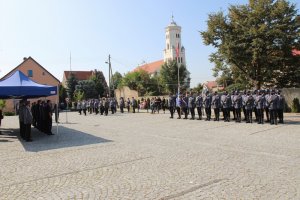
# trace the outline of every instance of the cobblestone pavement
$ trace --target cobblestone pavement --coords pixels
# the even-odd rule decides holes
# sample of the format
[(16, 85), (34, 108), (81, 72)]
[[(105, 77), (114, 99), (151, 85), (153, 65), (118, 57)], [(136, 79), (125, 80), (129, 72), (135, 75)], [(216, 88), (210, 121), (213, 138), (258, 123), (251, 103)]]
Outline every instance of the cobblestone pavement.
[[(0, 139), (0, 199), (110, 199), (158, 199), (163, 200), (176, 199), (300, 199), (300, 115), (288, 115), (286, 124), (276, 126), (255, 124), (215, 122), (170, 119), (168, 114), (129, 113), (112, 115), (106, 117), (97, 115), (79, 116), (78, 113), (68, 113), (68, 123), (64, 123), (66, 117), (65, 113), (61, 113), (61, 122), (59, 126), (59, 133), (49, 136), (33, 130), (33, 142), (27, 143), (22, 141), (18, 138), (17, 129), (18, 122), (16, 117), (5, 117), (2, 123)], [(53, 132), (56, 133), (56, 125), (53, 125)]]

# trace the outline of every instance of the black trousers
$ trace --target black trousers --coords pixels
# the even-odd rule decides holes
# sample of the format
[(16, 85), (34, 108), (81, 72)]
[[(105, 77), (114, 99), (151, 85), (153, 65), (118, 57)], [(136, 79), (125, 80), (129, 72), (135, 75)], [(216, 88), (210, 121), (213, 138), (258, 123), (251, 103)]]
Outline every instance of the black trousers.
[(108, 114), (109, 108), (107, 107), (105, 107), (104, 110), (106, 117)]
[(229, 122), (230, 120), (230, 108), (223, 108), (224, 120), (225, 122)]
[(205, 112), (207, 116), (207, 120), (210, 120), (211, 118), (211, 107), (207, 108), (205, 108)]
[(169, 109), (171, 116), (172, 119), (175, 111), (175, 108), (174, 107), (170, 107)]
[(19, 121), (20, 127), (20, 135), (22, 139), (25, 139), (25, 133), (26, 131), (25, 128), (26, 130), (25, 125), (23, 122)]
[(278, 108), (277, 113), (279, 119), (279, 123), (283, 123), (283, 109), (279, 109)]
[(80, 115), (82, 114), (82, 109), (80, 109), (78, 110)]
[(83, 109), (83, 112), (86, 117), (86, 109)]
[(120, 106), (120, 112), (123, 113), (124, 113), (124, 107), (122, 106)]
[(195, 108), (190, 108), (191, 118), (194, 119), (195, 119)]
[(236, 116), (236, 122), (241, 122), (241, 108), (235, 108)]
[(178, 115), (179, 120), (181, 117), (181, 108), (180, 107), (176, 107), (176, 108)]
[(136, 107), (134, 106), (132, 106), (133, 112), (134, 114), (135, 112)]
[(257, 113), (257, 119), (259, 124), (263, 124), (264, 122), (264, 116), (263, 109), (256, 109)]
[(231, 107), (230, 111), (231, 110), (232, 110), (234, 118), (232, 119), (235, 120), (236, 120), (236, 111), (234, 107)]
[(201, 120), (202, 120), (202, 111), (201, 107), (197, 107), (197, 111), (199, 119), (198, 117), (198, 119)]
[(270, 114), (270, 124), (276, 124), (277, 126), (277, 110), (269, 110)]
[(187, 107), (183, 107), (182, 110), (185, 116), (184, 119), (187, 119), (188, 113), (188, 108)]
[(130, 106), (127, 106), (128, 114), (130, 111)]
[(215, 120), (215, 121), (219, 121), (220, 109), (218, 108), (214, 108)]
[(31, 124), (24, 124), (25, 134), (25, 140), (27, 141), (31, 140)]
[(246, 109), (246, 113), (247, 117), (246, 116), (247, 120), (247, 123), (252, 123), (252, 109)]

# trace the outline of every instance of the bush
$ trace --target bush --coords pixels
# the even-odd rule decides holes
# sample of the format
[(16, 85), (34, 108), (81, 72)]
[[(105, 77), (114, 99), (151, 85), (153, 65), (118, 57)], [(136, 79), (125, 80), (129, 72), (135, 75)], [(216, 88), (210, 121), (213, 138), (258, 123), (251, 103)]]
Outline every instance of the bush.
[(298, 98), (294, 98), (292, 104), (292, 112), (297, 113), (299, 113), (300, 111), (300, 106), (299, 99)]
[(14, 116), (16, 114), (13, 112), (4, 112), (4, 114), (3, 112), (4, 116)]
[(0, 109), (3, 109), (6, 105), (6, 101), (1, 99), (0, 100)]

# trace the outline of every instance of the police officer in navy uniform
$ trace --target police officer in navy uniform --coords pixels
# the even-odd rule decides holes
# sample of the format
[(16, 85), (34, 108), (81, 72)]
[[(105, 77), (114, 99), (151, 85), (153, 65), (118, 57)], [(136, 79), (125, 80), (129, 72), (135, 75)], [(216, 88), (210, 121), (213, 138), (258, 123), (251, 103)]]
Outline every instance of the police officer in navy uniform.
[(257, 114), (258, 124), (264, 124), (264, 114), (263, 110), (264, 112), (265, 99), (263, 94), (261, 90), (259, 90), (257, 95), (256, 96), (255, 101), (255, 105)]
[(222, 99), (222, 104), (224, 115), (224, 121), (226, 122), (230, 122), (230, 111), (232, 102), (231, 100), (231, 96), (226, 90), (225, 93)]
[(188, 106), (191, 114), (191, 118), (189, 119), (194, 120), (195, 118), (195, 106), (196, 108), (195, 98), (193, 94), (194, 93), (191, 93), (188, 101)]
[(185, 116), (183, 119), (189, 119), (187, 118), (188, 116), (188, 102), (189, 98), (187, 93), (183, 98), (182, 96), (182, 101), (181, 108)]
[(182, 100), (182, 96), (178, 94), (177, 98), (176, 99), (176, 108), (178, 115), (177, 119), (181, 119), (181, 112)]
[(283, 114), (285, 103), (285, 99), (283, 95), (282, 95), (280, 90), (277, 91), (278, 101), (277, 114), (279, 119), (279, 123), (284, 123), (283, 118)]
[(220, 110), (221, 104), (220, 97), (217, 92), (216, 90), (212, 97), (212, 107), (214, 110), (214, 112), (215, 116), (214, 121), (219, 121)]
[(198, 96), (196, 98), (196, 103), (195, 101), (197, 110), (198, 116), (198, 120), (202, 120), (202, 113), (203, 99), (201, 93), (198, 93)]
[(175, 96), (170, 93), (169, 95), (168, 104), (169, 110), (171, 115), (170, 118), (174, 118), (173, 117), (176, 107), (176, 96)]
[(246, 116), (247, 120), (246, 123), (252, 123), (252, 113), (254, 105), (254, 99), (250, 91), (247, 92), (247, 97), (245, 99), (245, 106), (246, 112), (247, 118)]
[(205, 96), (203, 100), (204, 107), (205, 109), (206, 117), (207, 115), (206, 121), (210, 121), (211, 117), (211, 106), (212, 98), (209, 92), (210, 91), (207, 91)]
[(271, 95), (270, 96), (270, 91), (271, 90), (267, 89), (265, 95), (264, 94), (265, 100), (265, 106), (266, 118), (267, 118), (266, 122), (270, 122), (270, 118), (269, 107), (269, 99)]
[(243, 102), (242, 95), (239, 91), (236, 91), (235, 94), (233, 104), (235, 105), (233, 105), (235, 110), (236, 116), (236, 122), (240, 123), (241, 121), (241, 110), (243, 106)]
[(270, 97), (268, 99), (269, 108), (270, 116), (270, 124), (273, 125), (273, 124), (277, 125), (277, 111), (278, 101), (278, 97), (275, 93), (275, 90), (272, 90), (271, 93)]

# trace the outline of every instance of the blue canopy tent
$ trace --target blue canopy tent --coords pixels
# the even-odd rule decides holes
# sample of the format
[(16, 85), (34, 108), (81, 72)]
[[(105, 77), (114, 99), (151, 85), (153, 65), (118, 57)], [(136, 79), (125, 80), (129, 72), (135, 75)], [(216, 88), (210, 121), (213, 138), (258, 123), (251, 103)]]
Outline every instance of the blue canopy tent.
[(22, 99), (34, 98), (45, 97), (55, 95), (57, 94), (57, 86), (50, 86), (36, 83), (29, 78), (20, 71), (18, 70), (12, 74), (7, 78), (1, 81), (0, 82), (0, 99), (7, 99), (11, 98)]
[[(35, 82), (21, 72), (21, 71), (18, 70), (5, 79), (0, 81), (0, 99), (26, 99), (43, 97), (52, 96), (58, 94), (58, 87), (56, 86), (51, 86), (47, 85), (39, 84)], [(58, 123), (57, 125), (57, 134), (58, 132)]]

